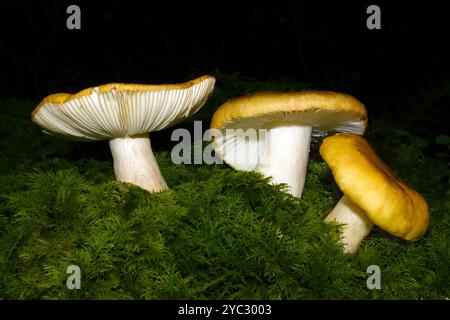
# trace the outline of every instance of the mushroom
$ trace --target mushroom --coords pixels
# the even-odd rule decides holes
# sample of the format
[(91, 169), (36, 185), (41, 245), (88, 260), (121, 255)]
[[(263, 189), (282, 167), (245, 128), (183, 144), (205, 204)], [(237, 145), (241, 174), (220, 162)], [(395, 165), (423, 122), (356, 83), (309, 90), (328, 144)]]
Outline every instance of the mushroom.
[(199, 110), (204, 104), (214, 88), (215, 78), (210, 76), (205, 76), (180, 84), (154, 85), (113, 83), (85, 89), (75, 94), (61, 93), (49, 95), (32, 111), (32, 121), (44, 128), (45, 133), (59, 135), (73, 140), (88, 141), (108, 139), (113, 158), (115, 177), (120, 181), (137, 185), (151, 192), (158, 192), (168, 188), (153, 154), (149, 137), (149, 132), (161, 130), (173, 125)]
[[(213, 145), (216, 155), (237, 170), (256, 171), (267, 177), (271, 177), (271, 183), (276, 184), (283, 183), (287, 184), (289, 193), (296, 197), (301, 197), (304, 186), (309, 153), (311, 135), (324, 133), (332, 130), (357, 134), (362, 134), (365, 130), (367, 123), (367, 116), (365, 106), (355, 98), (346, 94), (327, 91), (303, 91), (301, 92), (262, 92), (232, 99), (223, 104), (214, 114), (211, 125), (212, 129), (220, 130), (220, 134), (215, 134)], [(246, 134), (250, 128), (267, 130), (265, 135)]]
[(370, 232), (374, 224), (395, 236), (408, 240), (418, 240), (426, 231), (429, 224), (429, 214), (426, 200), (418, 193), (398, 178), (376, 154), (365, 139), (360, 136), (349, 134), (337, 134), (324, 139), (320, 148), (320, 154), (331, 170), (337, 184), (344, 194), (338, 203), (325, 219), (326, 222), (334, 221), (345, 225), (340, 229), (345, 252), (352, 254), (357, 252), (361, 242)]

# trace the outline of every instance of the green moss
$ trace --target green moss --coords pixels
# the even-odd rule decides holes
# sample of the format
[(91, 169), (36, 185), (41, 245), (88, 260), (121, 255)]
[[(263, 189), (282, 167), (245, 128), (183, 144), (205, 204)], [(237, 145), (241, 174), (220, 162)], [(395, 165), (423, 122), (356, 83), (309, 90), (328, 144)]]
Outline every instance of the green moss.
[[(338, 242), (338, 226), (322, 223), (323, 218), (341, 196), (326, 165), (321, 160), (316, 147), (312, 148), (305, 190), (301, 200), (295, 199), (283, 192), (283, 186), (270, 186), (259, 174), (236, 172), (225, 165), (173, 165), (168, 149), (157, 152), (157, 160), (171, 189), (157, 194), (150, 194), (136, 187), (115, 181), (107, 143), (75, 143), (44, 135), (29, 121), (29, 114), (35, 103), (31, 101), (7, 100), (0, 103), (0, 115), (3, 126), (0, 130), (0, 163), (2, 170), (0, 176), (0, 297), (27, 299), (335, 299), (444, 299), (450, 296), (449, 266), (450, 262), (450, 203), (448, 154), (427, 152), (425, 145), (406, 132), (397, 130), (390, 122), (373, 119), (367, 137), (374, 147), (399, 176), (425, 196), (430, 204), (431, 222), (429, 232), (418, 242), (406, 242), (375, 229), (363, 243), (357, 256), (345, 256)], [(206, 108), (211, 113), (226, 97), (265, 86), (246, 79), (219, 87)], [(66, 269), (71, 263), (80, 266), (82, 274), (82, 290), (68, 290)], [(379, 265), (382, 272), (382, 290), (367, 290), (367, 267), (373, 264)], [(277, 88), (278, 83), (263, 84)], [(207, 119), (206, 111), (199, 117)]]

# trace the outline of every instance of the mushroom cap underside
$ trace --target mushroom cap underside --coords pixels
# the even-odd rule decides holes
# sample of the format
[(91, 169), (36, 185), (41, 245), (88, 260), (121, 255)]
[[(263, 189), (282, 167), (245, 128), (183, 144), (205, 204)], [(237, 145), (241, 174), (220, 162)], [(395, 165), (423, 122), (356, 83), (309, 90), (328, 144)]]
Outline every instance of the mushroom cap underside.
[(210, 76), (204, 76), (185, 83), (157, 85), (112, 83), (86, 89), (74, 94), (63, 93), (53, 94), (44, 98), (32, 113), (32, 121), (39, 125), (48, 133), (59, 135), (70, 139), (87, 141), (92, 140), (99, 140), (130, 136), (161, 130), (175, 124), (199, 110), (204, 104), (214, 88), (215, 78)]

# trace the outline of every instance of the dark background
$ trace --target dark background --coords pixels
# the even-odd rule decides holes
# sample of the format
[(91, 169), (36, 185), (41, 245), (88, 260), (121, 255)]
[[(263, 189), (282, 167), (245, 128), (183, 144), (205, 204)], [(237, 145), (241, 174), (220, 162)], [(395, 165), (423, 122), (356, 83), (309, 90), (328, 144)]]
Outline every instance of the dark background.
[[(405, 1), (392, 3), (376, 1), (270, 1), (163, 1), (85, 1), (74, 0), (32, 2), (2, 1), (0, 5), (0, 97), (21, 97), (39, 100), (49, 94), (63, 91), (74, 92), (84, 88), (110, 82), (162, 83), (167, 82), (180, 82), (218, 70), (225, 74), (236, 72), (262, 80), (281, 76), (309, 83), (314, 89), (329, 89), (351, 93), (364, 101), (370, 113), (401, 119), (412, 105), (403, 103), (402, 97), (407, 96), (421, 104), (431, 104), (416, 115), (408, 125), (413, 131), (423, 125), (418, 134), (441, 134), (448, 131), (449, 54), (450, 11), (440, 2)], [(381, 30), (369, 30), (366, 26), (366, 9), (371, 3), (381, 6)], [(72, 3), (81, 7), (81, 30), (66, 29), (67, 8)], [(423, 124), (421, 112), (426, 114), (429, 123)], [(427, 94), (432, 96), (431, 101), (422, 101)], [(439, 96), (439, 90), (446, 91)]]

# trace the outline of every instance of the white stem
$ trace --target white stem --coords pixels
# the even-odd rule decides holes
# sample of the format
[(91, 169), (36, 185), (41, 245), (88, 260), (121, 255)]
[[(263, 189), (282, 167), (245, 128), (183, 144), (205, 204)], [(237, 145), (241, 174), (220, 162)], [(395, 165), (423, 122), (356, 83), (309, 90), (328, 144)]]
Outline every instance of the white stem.
[(307, 125), (301, 125), (297, 123), (290, 123), (280, 122), (278, 123), (271, 123), (266, 129), (268, 130), (267, 134), (265, 147), (260, 155), (259, 162), (255, 170), (267, 177), (272, 177), (271, 183), (275, 184), (284, 183), (288, 185), (290, 193), (296, 197), (301, 197), (304, 186), (308, 161), (312, 127)]
[(151, 192), (157, 192), (168, 189), (168, 187), (161, 173), (158, 165), (152, 151), (149, 136), (147, 134), (130, 137), (110, 139), (109, 143), (113, 158), (114, 164), (114, 170), (116, 179), (122, 182), (131, 183)]
[(326, 222), (336, 221), (341, 224), (345, 224), (341, 228), (341, 235), (345, 253), (353, 254), (357, 252), (361, 242), (370, 232), (373, 226), (373, 224), (368, 218), (363, 210), (349, 199), (345, 194), (325, 219)]

